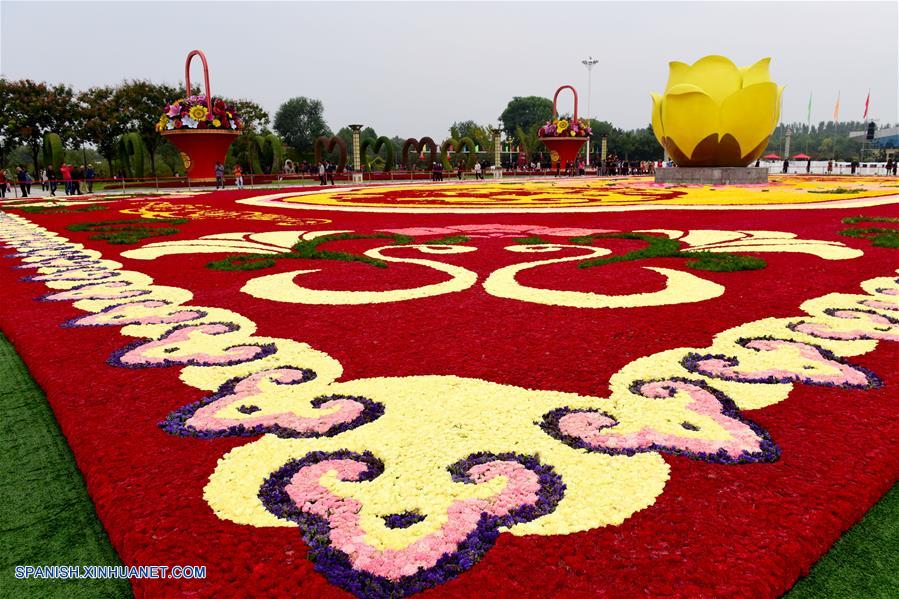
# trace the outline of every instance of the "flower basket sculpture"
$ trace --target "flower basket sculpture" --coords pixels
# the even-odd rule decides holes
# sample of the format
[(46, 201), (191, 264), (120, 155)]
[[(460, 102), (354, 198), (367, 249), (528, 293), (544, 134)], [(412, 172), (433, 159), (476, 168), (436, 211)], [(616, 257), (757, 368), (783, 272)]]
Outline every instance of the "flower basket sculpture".
[[(211, 179), (215, 177), (215, 162), (223, 162), (230, 146), (239, 134), (242, 124), (235, 110), (221, 99), (215, 99), (211, 95), (207, 60), (203, 52), (199, 50), (192, 50), (187, 57), (185, 67), (186, 96), (168, 105), (157, 126), (157, 130), (181, 152), (181, 156), (188, 177), (195, 179)], [(191, 95), (190, 64), (193, 56), (199, 56), (203, 65), (205, 89), (205, 95)]]
[[(550, 152), (551, 160), (554, 168), (559, 169), (569, 163), (574, 163), (581, 148), (592, 132), (589, 124), (578, 118), (578, 98), (575, 88), (569, 85), (563, 85), (556, 90), (553, 101), (553, 118), (540, 129), (540, 139)], [(574, 107), (573, 118), (569, 121), (558, 117), (557, 102), (559, 94), (563, 89), (571, 89), (574, 99)]]
[(769, 70), (770, 58), (765, 58), (750, 66), (739, 67), (726, 57), (713, 55), (703, 57), (692, 65), (674, 61), (669, 64), (670, 72), (664, 95), (652, 94), (653, 105), (652, 124), (654, 134), (679, 167), (743, 167), (752, 163), (761, 156), (779, 120), (783, 88), (771, 81)]

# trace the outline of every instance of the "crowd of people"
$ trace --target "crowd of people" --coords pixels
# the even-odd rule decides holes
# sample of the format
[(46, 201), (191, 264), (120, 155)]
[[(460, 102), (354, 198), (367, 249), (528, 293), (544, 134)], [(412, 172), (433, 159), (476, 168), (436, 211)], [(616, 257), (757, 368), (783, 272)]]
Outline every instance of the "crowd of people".
[[(21, 197), (26, 198), (32, 196), (32, 186), (40, 184), (41, 190), (54, 197), (61, 186), (67, 196), (93, 192), (96, 173), (93, 166), (89, 164), (83, 166), (64, 163), (57, 170), (52, 166), (39, 170), (35, 175), (23, 165), (16, 166), (13, 173), (0, 168), (0, 198), (4, 198), (12, 192), (12, 185), (17, 186)], [(554, 165), (549, 162), (534, 161), (502, 162), (502, 168), (515, 174), (539, 176), (545, 175), (562, 176), (583, 176), (589, 173), (604, 176), (653, 175), (656, 168), (675, 166), (672, 162), (623, 160), (613, 154), (588, 167), (583, 159)], [(317, 176), (321, 186), (336, 184), (334, 176), (338, 169), (336, 164), (327, 160), (322, 160), (315, 164), (304, 161), (300, 163), (286, 162), (283, 171), (284, 175)], [(463, 180), (467, 171), (477, 180), (483, 180), (485, 170), (493, 167), (488, 161), (477, 161), (470, 170), (466, 168), (466, 160), (458, 159), (454, 167), (457, 180)], [(445, 165), (439, 160), (430, 165), (432, 181), (444, 181)], [(224, 189), (226, 168), (222, 162), (217, 162), (215, 168), (216, 189)], [(239, 163), (231, 169), (235, 184), (238, 189), (244, 188), (243, 171)], [(884, 174), (896, 176), (899, 161), (890, 156), (884, 165)], [(850, 164), (850, 174), (855, 174), (861, 165), (854, 159)], [(829, 160), (826, 166), (826, 173), (833, 173), (835, 166), (834, 160)], [(784, 159), (781, 170), (785, 173), (789, 170), (789, 161)], [(807, 160), (805, 167), (806, 173), (811, 173), (811, 160)], [(760, 160), (754, 166), (760, 166)]]
[(83, 166), (63, 164), (56, 170), (52, 165), (38, 171), (36, 176), (23, 165), (16, 166), (13, 174), (9, 174), (6, 170), (0, 168), (0, 198), (5, 198), (7, 194), (11, 192), (13, 183), (18, 186), (21, 197), (25, 198), (32, 195), (32, 186), (37, 184), (41, 185), (41, 191), (49, 192), (50, 196), (55, 196), (58, 188), (61, 184), (66, 195), (80, 195), (84, 193), (93, 193), (95, 171), (92, 165)]

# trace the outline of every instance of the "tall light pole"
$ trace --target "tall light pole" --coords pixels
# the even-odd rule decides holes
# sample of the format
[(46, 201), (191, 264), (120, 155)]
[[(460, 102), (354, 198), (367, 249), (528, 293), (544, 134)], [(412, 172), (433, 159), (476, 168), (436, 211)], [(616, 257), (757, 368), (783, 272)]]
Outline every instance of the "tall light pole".
[[(588, 56), (588, 58), (580, 62), (587, 68), (588, 74), (588, 97), (587, 102), (588, 126), (592, 126), (592, 116), (590, 110), (591, 82), (592, 68), (598, 63), (598, 59), (594, 59), (592, 56)], [(588, 135), (586, 150), (586, 166), (590, 167), (590, 136)]]

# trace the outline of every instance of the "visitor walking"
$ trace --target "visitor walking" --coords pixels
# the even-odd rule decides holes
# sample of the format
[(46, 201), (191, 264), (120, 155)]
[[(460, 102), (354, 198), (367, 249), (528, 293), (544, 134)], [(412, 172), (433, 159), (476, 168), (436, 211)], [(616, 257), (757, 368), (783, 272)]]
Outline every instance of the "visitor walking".
[(461, 181), (463, 178), (464, 164), (463, 160), (460, 159), (457, 163), (457, 179)]
[(225, 189), (224, 177), (225, 169), (223, 164), (219, 161), (217, 161), (214, 168), (216, 183), (216, 189)]
[(16, 179), (19, 185), (21, 191), (22, 197), (28, 197), (27, 173), (21, 165), (16, 168)]
[(806, 169), (806, 173), (809, 174), (810, 174), (811, 170), (811, 159), (810, 157), (807, 161)]
[(83, 172), (80, 166), (75, 165), (72, 169), (71, 173), (72, 191), (72, 195), (81, 195), (81, 181), (83, 177)]
[(782, 172), (785, 175), (788, 171), (789, 165), (789, 161), (790, 160), (786, 159), (783, 161)]
[(57, 188), (59, 175), (53, 167), (49, 166), (46, 170), (47, 175), (48, 179), (48, 185), (49, 191), (51, 196), (55, 196), (55, 193)]
[(326, 168), (324, 162), (320, 161), (318, 165), (319, 182), (321, 186), (326, 186)]
[(95, 176), (95, 172), (92, 165), (88, 164), (85, 170), (85, 176), (87, 188), (87, 193), (93, 193), (93, 183)]
[(0, 199), (6, 198), (6, 194), (8, 183), (5, 170), (0, 167)]
[(67, 196), (72, 194), (72, 187), (71, 168), (68, 164), (64, 162), (60, 167), (60, 171), (63, 179), (65, 192)]
[(236, 164), (233, 169), (233, 173), (235, 177), (235, 184), (238, 189), (243, 189), (243, 185), (242, 170), (240, 164)]
[(41, 169), (40, 173), (41, 187), (41, 191), (47, 191), (49, 187), (49, 178), (47, 173), (47, 169)]
[(832, 174), (833, 170), (833, 160), (829, 160), (827, 164), (827, 174)]
[(482, 167), (480, 163), (481, 162), (475, 162), (474, 167), (474, 172), (476, 180), (482, 180), (483, 178), (482, 171)]
[(328, 181), (331, 185), (335, 185), (334, 177), (334, 173), (337, 167), (332, 163), (328, 162), (326, 169)]

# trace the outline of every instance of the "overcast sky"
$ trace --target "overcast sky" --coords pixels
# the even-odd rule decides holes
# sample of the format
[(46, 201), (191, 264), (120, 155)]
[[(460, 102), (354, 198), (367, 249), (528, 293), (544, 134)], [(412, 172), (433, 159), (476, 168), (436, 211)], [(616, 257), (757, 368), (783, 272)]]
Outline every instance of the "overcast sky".
[[(560, 84), (572, 83), (580, 92), (582, 115), (587, 111), (587, 73), (580, 61), (591, 54), (600, 60), (592, 74), (591, 115), (627, 129), (646, 125), (650, 119), (650, 92), (663, 90), (669, 60), (692, 62), (707, 54), (725, 54), (742, 66), (771, 55), (773, 79), (785, 86), (783, 121), (805, 121), (810, 91), (813, 95), (812, 122), (831, 119), (838, 90), (841, 94), (841, 120), (861, 119), (866, 95), (871, 89), (871, 117), (896, 123), (899, 57), (899, 10), (897, 2), (713, 2), (450, 3), (76, 2), (0, 1), (0, 72), (6, 77), (69, 83), (80, 89), (136, 77), (175, 84), (183, 79), (183, 62), (190, 49), (203, 49), (210, 61), (212, 93), (252, 99), (273, 113), (285, 99), (299, 95), (322, 99), (328, 124), (335, 130), (349, 123), (363, 123), (386, 135), (444, 137), (451, 122), (472, 119), (485, 124), (494, 123), (512, 96), (541, 95), (549, 98)], [(200, 65), (195, 61), (192, 80), (202, 82)], [(569, 99), (559, 109), (570, 112)]]

